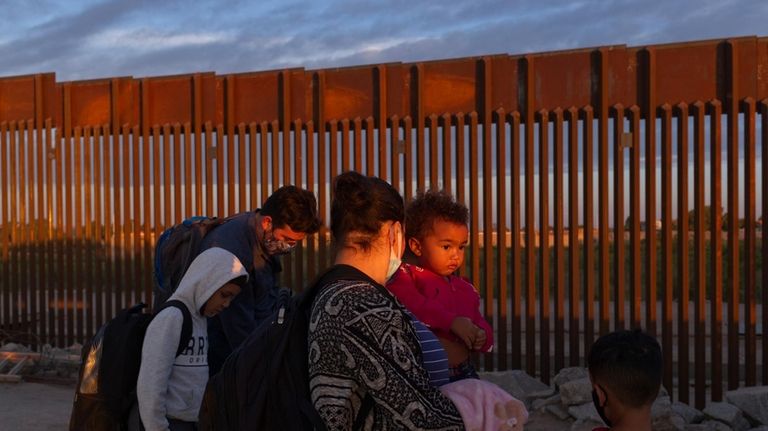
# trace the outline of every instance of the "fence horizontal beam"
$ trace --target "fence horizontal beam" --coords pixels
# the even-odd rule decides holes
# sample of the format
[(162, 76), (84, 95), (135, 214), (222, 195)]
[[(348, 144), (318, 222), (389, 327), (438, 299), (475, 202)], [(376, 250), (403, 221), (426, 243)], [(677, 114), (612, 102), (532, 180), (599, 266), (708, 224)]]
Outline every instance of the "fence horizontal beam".
[[(478, 112), (481, 124), (487, 117), (485, 110), (510, 112), (531, 110), (592, 106), (598, 110), (603, 99), (624, 106), (639, 106), (644, 114), (651, 100), (661, 100), (692, 104), (698, 100), (723, 99), (734, 89), (741, 96), (761, 100), (768, 97), (768, 37), (745, 37), (729, 40), (718, 40), (639, 47), (614, 46), (524, 55), (498, 55), (412, 63), (392, 63), (332, 69), (306, 70), (301, 68), (220, 75), (211, 72), (143, 78), (123, 77), (55, 83), (55, 73), (0, 78), (0, 122), (37, 118), (51, 118), (57, 128), (109, 124), (114, 130), (124, 125), (147, 127), (159, 124), (189, 124), (198, 128), (207, 122), (224, 125), (226, 131), (239, 124), (279, 121), (281, 128), (296, 120), (321, 124), (321, 119), (372, 118), (377, 123), (393, 115), (415, 119), (450, 112)], [(734, 60), (739, 66), (734, 79), (739, 88), (732, 88), (724, 74)], [(487, 79), (494, 83), (489, 92), (484, 90)], [(527, 73), (533, 73), (532, 85), (527, 85)], [(728, 59), (730, 46), (738, 58)], [(536, 65), (532, 70), (526, 67), (526, 60)], [(70, 115), (62, 125), (66, 110)], [(524, 103), (529, 97), (534, 103)]]

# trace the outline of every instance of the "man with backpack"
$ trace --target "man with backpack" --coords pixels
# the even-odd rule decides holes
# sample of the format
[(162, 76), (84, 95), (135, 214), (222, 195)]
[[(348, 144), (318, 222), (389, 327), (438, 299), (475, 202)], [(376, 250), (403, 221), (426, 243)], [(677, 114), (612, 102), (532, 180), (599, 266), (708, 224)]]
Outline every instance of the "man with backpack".
[(200, 251), (213, 247), (220, 247), (231, 252), (245, 265), (250, 277), (240, 294), (232, 302), (231, 306), (215, 317), (209, 319), (208, 332), (209, 338), (208, 361), (210, 376), (218, 371), (229, 354), (264, 320), (271, 314), (279, 296), (278, 275), (282, 268), (279, 256), (288, 253), (309, 234), (317, 233), (321, 225), (314, 193), (289, 185), (280, 188), (267, 198), (261, 209), (234, 215), (208, 232), (201, 240)]

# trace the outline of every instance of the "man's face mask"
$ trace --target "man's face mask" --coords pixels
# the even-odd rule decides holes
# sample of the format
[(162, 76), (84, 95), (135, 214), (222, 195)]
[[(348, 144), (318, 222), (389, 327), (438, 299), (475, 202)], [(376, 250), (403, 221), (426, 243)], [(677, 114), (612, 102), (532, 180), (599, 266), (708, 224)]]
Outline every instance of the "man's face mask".
[(266, 250), (268, 254), (273, 256), (278, 255), (282, 255), (290, 253), (296, 245), (295, 241), (293, 244), (286, 241), (276, 239), (274, 236), (274, 231), (273, 227), (270, 222), (270, 226), (269, 230), (265, 231), (265, 238), (263, 243)]
[(603, 392), (605, 395), (605, 402), (601, 405), (598, 395), (595, 389), (593, 387), (592, 394), (592, 400), (598, 414), (608, 428), (612, 427), (611, 421), (607, 417), (605, 413), (605, 406), (607, 403), (607, 394), (603, 388)]

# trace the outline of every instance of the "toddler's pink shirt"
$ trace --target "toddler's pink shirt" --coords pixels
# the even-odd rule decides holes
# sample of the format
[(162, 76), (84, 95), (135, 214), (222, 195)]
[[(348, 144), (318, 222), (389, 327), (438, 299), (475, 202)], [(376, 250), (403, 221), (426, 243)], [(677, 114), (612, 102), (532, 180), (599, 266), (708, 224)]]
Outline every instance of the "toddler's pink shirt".
[(485, 331), (487, 337), (486, 342), (479, 351), (484, 352), (491, 352), (493, 345), (493, 330), (480, 313), (479, 308), (480, 297), (474, 286), (465, 279), (454, 275), (444, 277), (418, 266), (409, 264), (403, 263), (387, 285), (388, 289), (420, 320), (428, 326), (437, 336), (460, 342), (462, 341), (449, 329), (454, 318), (460, 316), (469, 318), (473, 323)]

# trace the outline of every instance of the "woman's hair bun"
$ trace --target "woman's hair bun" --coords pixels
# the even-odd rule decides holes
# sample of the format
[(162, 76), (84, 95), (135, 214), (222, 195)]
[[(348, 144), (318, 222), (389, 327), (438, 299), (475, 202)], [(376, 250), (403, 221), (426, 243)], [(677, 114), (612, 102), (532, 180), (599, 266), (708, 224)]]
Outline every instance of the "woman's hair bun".
[(377, 177), (367, 177), (353, 171), (349, 171), (339, 175), (334, 179), (333, 188), (333, 196), (331, 204), (331, 231), (335, 240), (343, 242), (349, 233), (353, 233), (357, 246), (365, 250), (371, 246), (371, 242), (378, 233), (383, 222), (390, 221), (398, 221), (402, 223), (404, 217), (403, 200), (397, 191), (387, 182)]
[(349, 171), (341, 174), (336, 177), (333, 190), (334, 194), (334, 198), (344, 203), (346, 210), (353, 213), (361, 213), (369, 210), (372, 204), (372, 195), (369, 189), (366, 185), (369, 182), (367, 177), (353, 171)]

